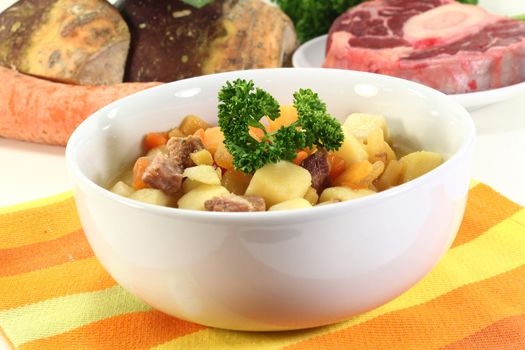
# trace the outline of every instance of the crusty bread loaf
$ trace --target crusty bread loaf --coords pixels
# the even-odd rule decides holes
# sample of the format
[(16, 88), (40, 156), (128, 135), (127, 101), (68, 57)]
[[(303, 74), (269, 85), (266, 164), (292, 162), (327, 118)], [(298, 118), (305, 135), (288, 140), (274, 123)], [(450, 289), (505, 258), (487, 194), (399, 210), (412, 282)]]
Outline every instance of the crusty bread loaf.
[(20, 0), (0, 15), (0, 65), (16, 69), (21, 72), (64, 82), (86, 85), (108, 85), (122, 82), (124, 73), (125, 63), (129, 47), (130, 35), (126, 24), (117, 10), (104, 0)]
[(157, 81), (166, 82), (206, 74), (242, 69), (280, 67), (286, 62), (297, 45), (293, 23), (278, 7), (263, 0), (216, 0), (200, 9), (187, 5), (181, 1), (165, 0), (126, 0), (122, 5), (122, 12), (129, 25), (132, 36), (132, 40), (126, 72), (126, 81)]

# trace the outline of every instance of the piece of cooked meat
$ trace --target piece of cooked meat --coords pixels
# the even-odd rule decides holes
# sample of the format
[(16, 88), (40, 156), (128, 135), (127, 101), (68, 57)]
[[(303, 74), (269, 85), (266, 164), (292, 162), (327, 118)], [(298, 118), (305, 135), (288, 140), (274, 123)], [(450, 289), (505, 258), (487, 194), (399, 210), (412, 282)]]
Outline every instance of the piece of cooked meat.
[(184, 169), (165, 154), (159, 153), (154, 158), (145, 170), (142, 179), (143, 182), (153, 188), (159, 189), (168, 194), (175, 194), (179, 192), (182, 186), (182, 182), (183, 178), (182, 174)]
[(330, 172), (327, 152), (323, 149), (319, 149), (318, 151), (310, 155), (300, 163), (300, 166), (304, 168), (310, 172), (312, 179), (312, 187), (320, 194), (325, 188), (330, 186), (330, 182), (329, 173)]
[(178, 137), (173, 137), (169, 139), (166, 145), (167, 153), (169, 158), (173, 160), (176, 164), (180, 165), (184, 169), (188, 167), (195, 166), (193, 162), (190, 157), (191, 153), (198, 151), (204, 148), (203, 144), (200, 138), (193, 135), (182, 138)]
[(258, 196), (240, 196), (233, 194), (215, 197), (205, 202), (205, 208), (207, 211), (226, 212), (244, 212), (265, 211), (267, 207), (263, 198)]
[(171, 195), (180, 192), (182, 187), (183, 173), (184, 169), (195, 165), (191, 159), (190, 155), (194, 152), (203, 149), (202, 141), (197, 136), (189, 136), (184, 138), (174, 137), (169, 139), (166, 146), (167, 154), (160, 153), (155, 156), (152, 161), (145, 170), (142, 181), (153, 188), (159, 189), (166, 193)]

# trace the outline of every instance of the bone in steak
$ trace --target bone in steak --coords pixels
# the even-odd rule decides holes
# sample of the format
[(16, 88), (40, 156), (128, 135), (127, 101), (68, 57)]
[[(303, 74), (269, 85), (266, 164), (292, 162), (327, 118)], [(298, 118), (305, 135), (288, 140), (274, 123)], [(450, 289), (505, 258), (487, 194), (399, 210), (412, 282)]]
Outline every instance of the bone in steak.
[(525, 80), (525, 23), (491, 14), (478, 6), (461, 4), (452, 0), (375, 0), (362, 3), (340, 16), (333, 24), (329, 32), (324, 67), (365, 71), (395, 76), (425, 84), (448, 94), (454, 94), (486, 90), (511, 85)]

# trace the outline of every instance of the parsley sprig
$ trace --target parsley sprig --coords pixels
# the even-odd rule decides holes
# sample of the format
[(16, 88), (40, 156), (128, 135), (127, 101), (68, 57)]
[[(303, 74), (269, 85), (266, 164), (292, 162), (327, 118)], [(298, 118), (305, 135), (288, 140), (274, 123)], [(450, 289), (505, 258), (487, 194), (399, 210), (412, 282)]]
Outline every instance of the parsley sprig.
[(183, 2), (199, 9), (207, 5), (213, 1), (214, 0), (182, 0)]
[[(325, 103), (320, 100), (318, 95), (309, 89), (301, 89), (293, 94), (294, 98), (294, 105), (298, 112), (298, 120), (288, 126), (282, 126), (279, 130), (272, 132), (267, 131), (261, 120), (265, 116), (273, 120), (279, 117), (280, 111), (278, 101), (266, 91), (255, 87), (253, 81), (238, 79), (232, 82), (228, 81), (219, 92), (218, 123), (225, 137), (224, 144), (233, 157), (233, 163), (235, 168), (245, 173), (253, 173), (259, 168), (269, 163), (275, 163), (281, 160), (293, 160), (297, 154), (297, 150), (315, 146), (324, 148), (329, 151), (336, 150), (341, 146), (344, 136), (341, 125), (337, 120), (328, 114)], [(263, 131), (263, 135), (260, 141), (250, 135), (249, 126), (257, 128)]]

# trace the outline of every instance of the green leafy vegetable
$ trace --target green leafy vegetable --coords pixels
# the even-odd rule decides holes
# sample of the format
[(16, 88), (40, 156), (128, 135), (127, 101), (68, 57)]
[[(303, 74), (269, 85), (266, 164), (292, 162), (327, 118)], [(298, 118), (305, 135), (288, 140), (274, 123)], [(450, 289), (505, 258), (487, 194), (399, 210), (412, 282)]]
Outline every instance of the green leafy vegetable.
[[(297, 36), (299, 41), (303, 42), (327, 33), (331, 25), (337, 17), (350, 8), (363, 2), (363, 0), (274, 0), (281, 8), (293, 21), (296, 29)], [(477, 4), (478, 0), (458, 0), (461, 2), (471, 4)]]
[[(267, 92), (259, 88), (255, 88), (253, 81), (238, 79), (232, 83), (228, 81), (219, 92), (219, 119), (218, 123), (225, 137), (224, 144), (233, 157), (233, 161), (235, 168), (246, 173), (251, 173), (268, 163), (275, 163), (281, 160), (293, 160), (296, 156), (296, 150), (314, 146), (322, 147), (330, 151), (338, 149), (342, 144), (344, 137), (341, 124), (326, 112), (326, 104), (319, 99), (318, 95), (309, 89), (301, 89), (294, 94), (294, 105), (298, 112), (298, 120), (288, 126), (282, 126), (279, 130), (272, 132), (267, 132), (265, 126), (261, 123), (261, 119), (266, 116), (274, 121), (280, 114), (279, 103)], [(265, 132), (260, 142), (250, 135), (249, 130), (250, 125)]]
[(201, 8), (210, 3), (214, 1), (212, 0), (181, 0), (185, 3), (192, 6), (197, 8)]
[(521, 15), (514, 16), (511, 18), (517, 19), (515, 20), (525, 21), (525, 14), (523, 14)]

